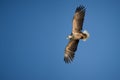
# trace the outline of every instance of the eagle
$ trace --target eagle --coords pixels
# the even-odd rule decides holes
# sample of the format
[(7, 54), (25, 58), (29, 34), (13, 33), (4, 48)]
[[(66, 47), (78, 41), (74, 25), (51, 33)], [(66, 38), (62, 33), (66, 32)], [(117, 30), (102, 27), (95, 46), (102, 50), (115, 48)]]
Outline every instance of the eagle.
[(80, 5), (80, 6), (76, 8), (75, 13), (73, 17), (72, 24), (72, 31), (70, 35), (68, 35), (67, 39), (69, 39), (69, 41), (65, 49), (64, 55), (64, 59), (65, 63), (71, 63), (73, 60), (75, 53), (76, 52), (79, 41), (81, 39), (84, 41), (86, 41), (89, 36), (89, 32), (88, 34), (87, 30), (84, 30), (82, 33), (82, 28), (84, 20), (85, 12), (86, 8), (82, 5)]

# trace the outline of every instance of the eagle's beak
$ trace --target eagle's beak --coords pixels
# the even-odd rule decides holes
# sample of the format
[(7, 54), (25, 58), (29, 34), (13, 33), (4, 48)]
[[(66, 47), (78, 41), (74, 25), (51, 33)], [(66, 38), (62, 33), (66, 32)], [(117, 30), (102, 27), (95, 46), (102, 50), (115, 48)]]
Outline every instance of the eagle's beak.
[(69, 36), (67, 36), (66, 39), (69, 39)]

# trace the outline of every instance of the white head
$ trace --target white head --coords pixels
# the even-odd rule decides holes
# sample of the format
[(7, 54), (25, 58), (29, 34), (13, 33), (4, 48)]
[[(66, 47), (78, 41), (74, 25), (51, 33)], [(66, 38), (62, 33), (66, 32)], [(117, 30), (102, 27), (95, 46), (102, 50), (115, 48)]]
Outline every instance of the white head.
[(72, 39), (74, 37), (72, 35), (68, 35), (66, 39)]

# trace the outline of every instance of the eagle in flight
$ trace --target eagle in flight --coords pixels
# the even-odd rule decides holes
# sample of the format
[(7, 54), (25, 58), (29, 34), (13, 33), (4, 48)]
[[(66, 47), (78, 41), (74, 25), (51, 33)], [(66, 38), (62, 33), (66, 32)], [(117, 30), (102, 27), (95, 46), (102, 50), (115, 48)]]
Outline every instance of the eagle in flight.
[(75, 13), (73, 17), (72, 24), (72, 31), (70, 35), (68, 35), (67, 39), (69, 39), (69, 43), (67, 45), (65, 49), (64, 55), (64, 59), (65, 63), (71, 63), (69, 62), (73, 61), (74, 56), (77, 49), (78, 44), (80, 39), (84, 40), (82, 41), (86, 41), (86, 40), (89, 36), (89, 34), (86, 30), (82, 32), (82, 28), (85, 14), (85, 7), (81, 5), (78, 7), (77, 6)]

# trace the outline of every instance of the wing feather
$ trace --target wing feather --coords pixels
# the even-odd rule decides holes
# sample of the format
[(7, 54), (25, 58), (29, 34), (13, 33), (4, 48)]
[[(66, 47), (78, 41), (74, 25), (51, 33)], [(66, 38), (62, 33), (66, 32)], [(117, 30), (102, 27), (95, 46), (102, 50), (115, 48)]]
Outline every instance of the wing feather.
[(72, 27), (73, 25), (72, 29), (72, 33), (79, 33), (82, 29), (84, 19), (85, 13), (85, 7), (84, 6), (80, 6), (78, 7), (77, 7), (73, 18)]
[(78, 47), (79, 40), (70, 40), (68, 44), (65, 49), (64, 57), (64, 61), (67, 63), (69, 63), (73, 60), (75, 53), (76, 49), (77, 51), (77, 45)]

